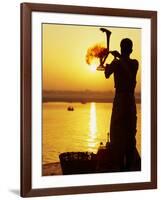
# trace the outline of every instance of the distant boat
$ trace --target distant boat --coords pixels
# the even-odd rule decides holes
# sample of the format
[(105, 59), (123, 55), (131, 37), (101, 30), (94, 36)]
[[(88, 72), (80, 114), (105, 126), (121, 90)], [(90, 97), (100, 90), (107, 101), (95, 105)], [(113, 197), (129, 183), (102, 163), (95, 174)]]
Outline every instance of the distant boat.
[(74, 111), (74, 108), (71, 106), (70, 106), (66, 109), (69, 111)]

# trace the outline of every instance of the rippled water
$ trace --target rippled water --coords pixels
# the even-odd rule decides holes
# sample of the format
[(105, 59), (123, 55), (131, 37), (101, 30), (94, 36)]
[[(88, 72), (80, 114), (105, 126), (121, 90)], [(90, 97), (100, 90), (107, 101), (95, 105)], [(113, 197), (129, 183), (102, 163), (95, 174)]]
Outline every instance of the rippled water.
[[(71, 103), (73, 104), (65, 103), (57, 103), (43, 103), (43, 160), (43, 164), (48, 163), (55, 162), (59, 162), (59, 154), (63, 152), (70, 151), (91, 151), (96, 153), (99, 146), (100, 142), (106, 143), (107, 138), (107, 134), (109, 130), (111, 113), (112, 109), (112, 103), (88, 103), (84, 104), (80, 103)], [(137, 104), (137, 114), (138, 118), (137, 125), (137, 133), (136, 137), (137, 141), (137, 148), (140, 153), (141, 135), (141, 116), (140, 112), (141, 108), (140, 104)], [(74, 111), (67, 111), (68, 106), (74, 106)]]

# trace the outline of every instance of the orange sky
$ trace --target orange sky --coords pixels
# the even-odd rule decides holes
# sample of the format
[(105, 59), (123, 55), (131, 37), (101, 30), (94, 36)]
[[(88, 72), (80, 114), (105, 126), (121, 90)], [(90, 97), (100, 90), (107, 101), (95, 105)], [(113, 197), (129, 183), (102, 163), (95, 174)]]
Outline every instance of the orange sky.
[[(114, 89), (113, 82), (113, 76), (107, 80), (104, 76), (104, 72), (92, 70), (92, 67), (86, 63), (86, 53), (88, 48), (100, 42), (102, 45), (106, 45), (105, 34), (98, 29), (101, 27), (83, 26), (66, 25), (46, 24), (42, 24), (43, 38), (43, 90), (81, 90), (106, 91), (110, 91)], [(118, 28), (110, 27), (104, 27), (112, 32), (110, 39), (110, 50), (116, 50), (120, 51), (120, 41), (124, 38), (129, 37), (133, 42), (133, 53), (131, 54), (131, 58), (135, 58), (140, 62), (139, 69), (137, 76), (137, 82), (136, 91), (140, 93), (141, 63), (141, 29)], [(107, 59), (107, 62), (111, 62), (112, 56)]]

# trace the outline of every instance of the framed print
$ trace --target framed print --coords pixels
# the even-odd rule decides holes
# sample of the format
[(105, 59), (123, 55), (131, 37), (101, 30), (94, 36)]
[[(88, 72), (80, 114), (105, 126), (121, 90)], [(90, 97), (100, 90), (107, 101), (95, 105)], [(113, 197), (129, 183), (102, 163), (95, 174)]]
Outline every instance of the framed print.
[(105, 192), (129, 190), (152, 189), (157, 188), (157, 11), (149, 11), (105, 8), (26, 3), (21, 3), (21, 10), (21, 196), (23, 197)]

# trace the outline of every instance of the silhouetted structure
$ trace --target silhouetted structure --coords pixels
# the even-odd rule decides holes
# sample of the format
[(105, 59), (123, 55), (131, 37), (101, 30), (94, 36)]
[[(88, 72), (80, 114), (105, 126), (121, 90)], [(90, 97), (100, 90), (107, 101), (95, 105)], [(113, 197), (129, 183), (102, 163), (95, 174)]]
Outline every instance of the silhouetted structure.
[(138, 153), (136, 149), (136, 141), (135, 137), (136, 133), (136, 124), (137, 120), (135, 99), (134, 94), (136, 83), (136, 76), (138, 68), (138, 61), (134, 59), (130, 59), (130, 55), (132, 51), (133, 44), (131, 40), (127, 38), (122, 40), (120, 45), (121, 49), (121, 54), (116, 51), (111, 52), (115, 58), (111, 64), (107, 64), (105, 70), (105, 77), (108, 78), (113, 74), (114, 74), (115, 91), (115, 95), (112, 112), (110, 128), (110, 146), (112, 157), (109, 161), (112, 167), (111, 171), (120, 171), (133, 170), (134, 162), (138, 162), (139, 167), (140, 165), (140, 158)]

